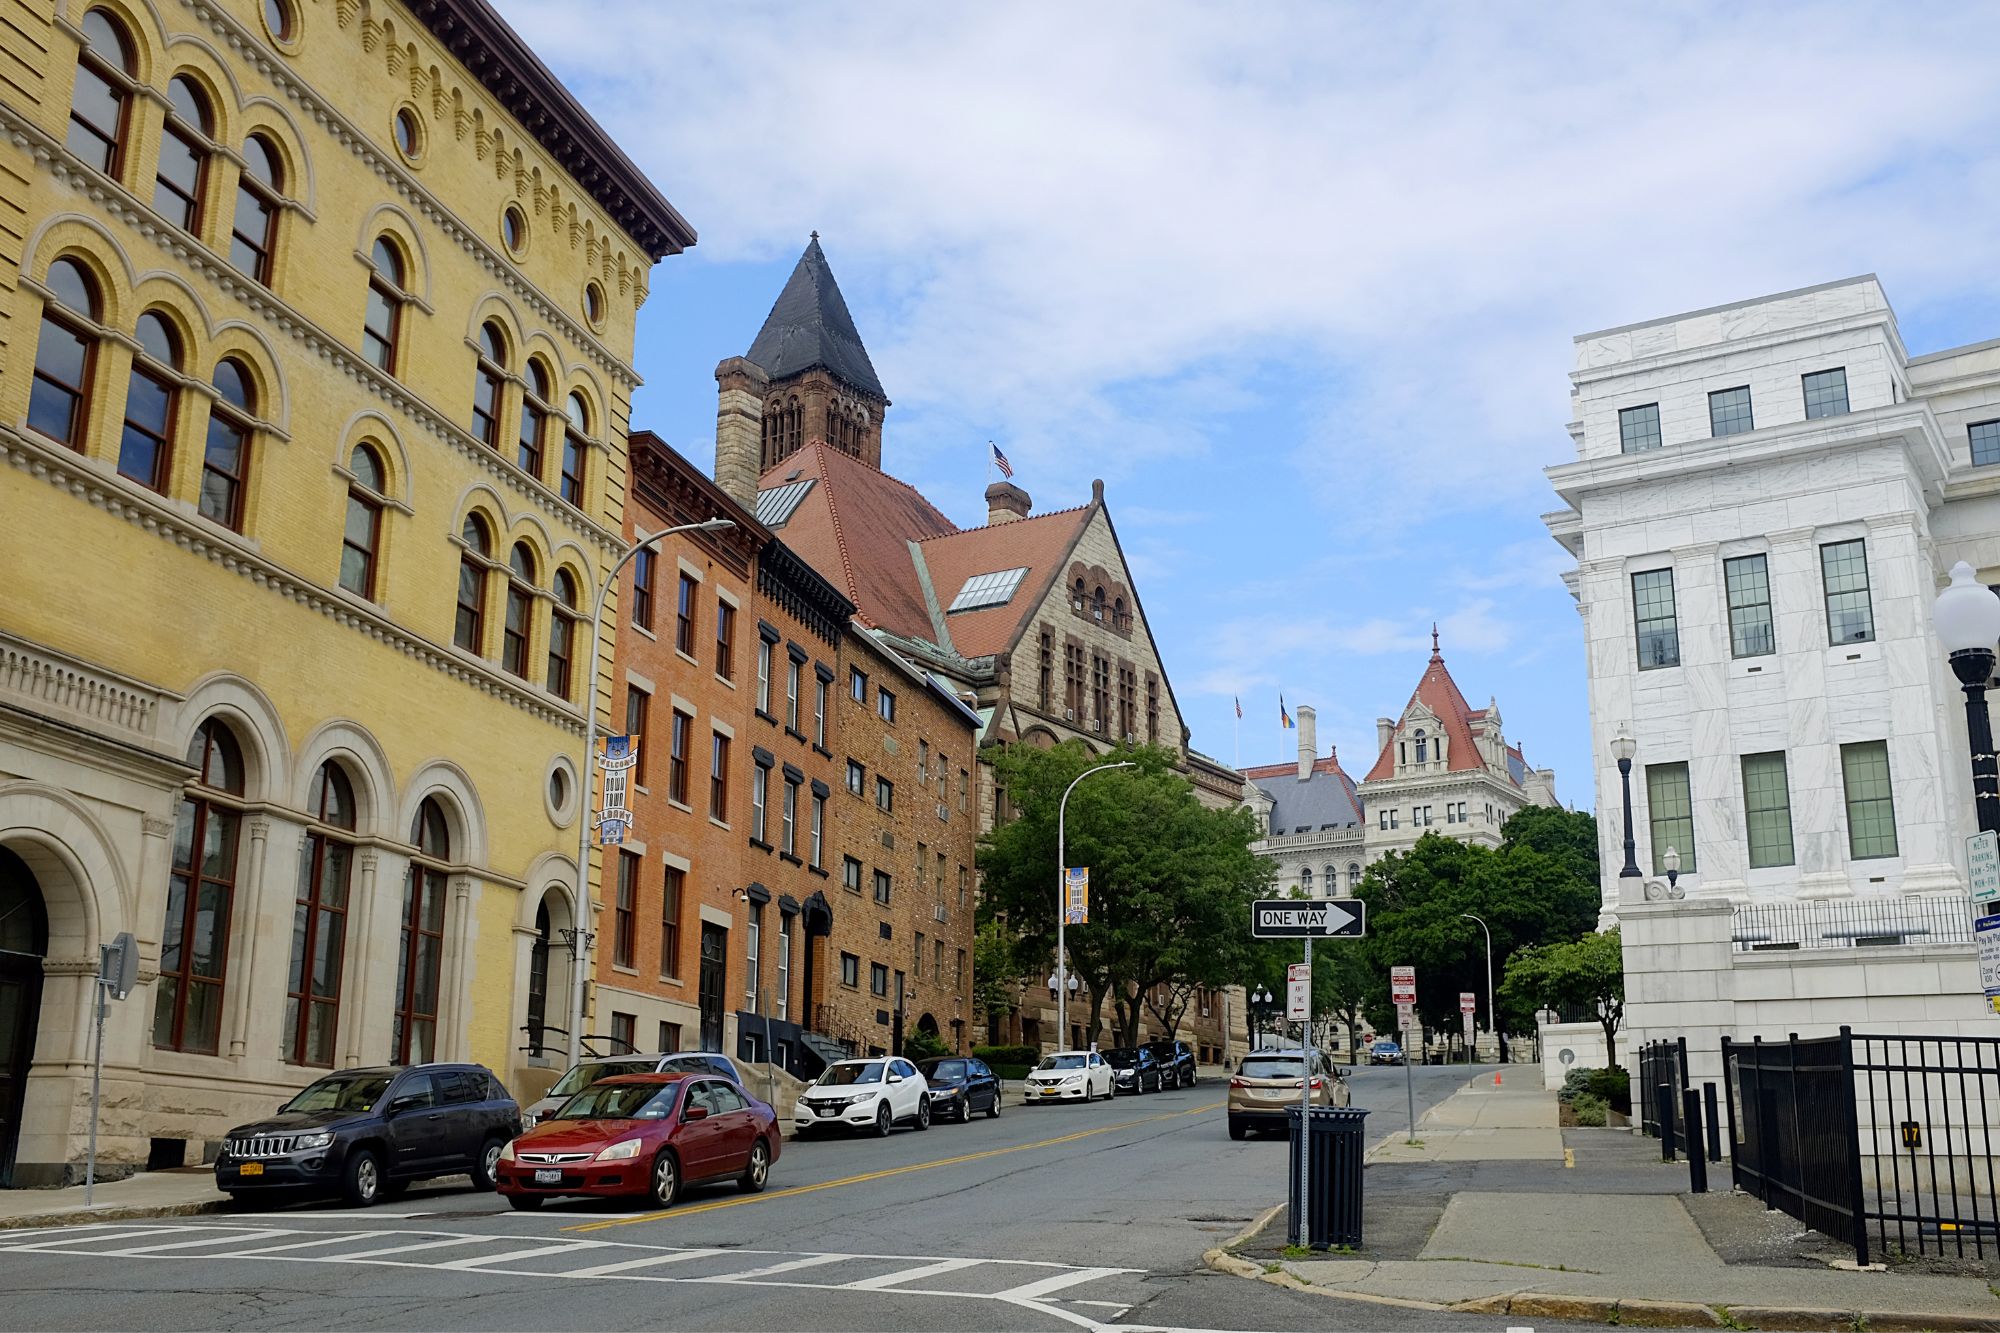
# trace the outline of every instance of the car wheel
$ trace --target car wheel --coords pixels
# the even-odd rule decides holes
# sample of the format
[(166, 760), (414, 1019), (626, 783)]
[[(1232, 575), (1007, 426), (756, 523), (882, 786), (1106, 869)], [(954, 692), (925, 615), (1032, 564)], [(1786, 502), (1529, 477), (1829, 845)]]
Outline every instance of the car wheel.
[(961, 1094), (957, 1101), (957, 1119), (960, 1124), (968, 1123), (972, 1117), (969, 1092)]
[(770, 1163), (769, 1150), (760, 1136), (753, 1144), (746, 1169), (738, 1183), (741, 1190), (746, 1193), (757, 1193), (763, 1190), (767, 1181)]
[(662, 1149), (656, 1157), (651, 1173), (648, 1196), (653, 1205), (663, 1209), (672, 1207), (677, 1200), (681, 1185), (680, 1174), (677, 1161), (670, 1150)]
[(1229, 1134), (1232, 1140), (1241, 1141), (1247, 1138), (1247, 1127), (1237, 1120), (1231, 1117), (1228, 1126)]
[(992, 1100), (987, 1111), (988, 1118), (997, 1118), (1001, 1115), (1002, 1092), (996, 1085)]
[(888, 1105), (885, 1101), (878, 1104), (878, 1109), (875, 1120), (874, 1131), (877, 1137), (886, 1137), (891, 1133), (892, 1125), (892, 1116)]
[(342, 1176), (342, 1197), (351, 1207), (371, 1207), (380, 1196), (383, 1182), (380, 1161), (373, 1150), (362, 1148), (354, 1151), (347, 1157)]
[(926, 1095), (919, 1102), (914, 1126), (920, 1131), (927, 1130), (930, 1126), (932, 1115), (929, 1099)]
[(519, 1211), (535, 1211), (540, 1209), (544, 1201), (541, 1196), (518, 1195), (510, 1195), (507, 1200), (512, 1208)]
[(480, 1192), (493, 1191), (497, 1181), (497, 1168), (504, 1145), (504, 1140), (493, 1136), (485, 1141), (470, 1173), (473, 1188)]

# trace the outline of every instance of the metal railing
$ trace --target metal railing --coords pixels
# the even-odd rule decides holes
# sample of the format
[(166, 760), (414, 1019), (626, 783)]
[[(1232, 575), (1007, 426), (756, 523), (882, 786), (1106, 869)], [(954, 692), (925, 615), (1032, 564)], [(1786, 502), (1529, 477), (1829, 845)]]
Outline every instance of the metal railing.
[[(1690, 1143), (1690, 1138), (1699, 1136), (1699, 1127), (1681, 1126), (1683, 1095), (1689, 1089), (1686, 1038), (1670, 1039), (1643, 1044), (1638, 1051), (1638, 1075), (1630, 1090), (1634, 1110), (1638, 1113), (1643, 1134), (1663, 1140), (1663, 1155), (1669, 1157), (1682, 1152), (1697, 1154), (1702, 1150), (1698, 1142)], [(1668, 1095), (1663, 1099), (1659, 1090), (1668, 1088)]]
[(1828, 901), (1794, 901), (1745, 905), (1735, 908), (1731, 938), (1737, 951), (1762, 951), (1843, 948), (1910, 944), (1969, 943), (1973, 938), (1974, 907), (1967, 895), (1886, 896)]

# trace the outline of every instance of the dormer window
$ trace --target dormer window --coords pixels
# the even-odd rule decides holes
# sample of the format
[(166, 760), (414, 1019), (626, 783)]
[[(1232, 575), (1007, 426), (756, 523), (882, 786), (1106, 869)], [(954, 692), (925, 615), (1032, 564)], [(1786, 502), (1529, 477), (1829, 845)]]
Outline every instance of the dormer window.
[(1420, 728), (1415, 731), (1415, 757), (1418, 764), (1428, 763), (1429, 745), (1426, 731)]

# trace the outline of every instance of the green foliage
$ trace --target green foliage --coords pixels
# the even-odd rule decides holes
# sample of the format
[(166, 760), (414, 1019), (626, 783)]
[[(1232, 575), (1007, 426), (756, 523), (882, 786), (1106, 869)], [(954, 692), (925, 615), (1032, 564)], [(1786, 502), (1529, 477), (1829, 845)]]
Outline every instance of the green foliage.
[(1579, 1094), (1571, 1100), (1571, 1105), (1577, 1124), (1584, 1127), (1604, 1127), (1607, 1122), (1607, 1105), (1604, 1100), (1588, 1092)]
[(1604, 1029), (1612, 1066), (1617, 1064), (1615, 1038), (1625, 1002), (1620, 933), (1615, 929), (1608, 932), (1586, 934), (1569, 942), (1527, 947), (1509, 958), (1502, 990), (1503, 1001), (1510, 1010), (1589, 1006)]
[(1594, 817), (1586, 813), (1556, 807), (1528, 806), (1511, 816), (1502, 829), (1503, 852), (1518, 849), (1534, 851), (1555, 861), (1572, 877), (1596, 887), (1601, 881), (1597, 827)]
[(1032, 1065), (1042, 1057), (1039, 1047), (1023, 1045), (997, 1045), (993, 1046), (974, 1046), (971, 1050), (972, 1056), (998, 1069), (1000, 1065)]
[(974, 941), (972, 1002), (975, 1012), (981, 1014), (1004, 1012), (1013, 1002), (1020, 977), (1035, 970), (1035, 965), (1022, 958), (1019, 937), (1000, 918), (988, 916), (977, 925)]
[(1564, 1083), (1557, 1096), (1561, 1102), (1575, 1102), (1581, 1099), (1594, 1099), (1628, 1115), (1631, 1109), (1628, 1073), (1616, 1066), (1608, 1068), (1573, 1067), (1566, 1073)]
[(927, 1032), (920, 1028), (913, 1028), (906, 1031), (902, 1043), (902, 1056), (914, 1063), (951, 1053), (940, 1037)]
[(1086, 1038), (1099, 1037), (1105, 1000), (1114, 1002), (1121, 1031), (1132, 1031), (1148, 990), (1169, 986), (1183, 1007), (1192, 988), (1241, 982), (1256, 953), (1247, 929), (1250, 902), (1267, 888), (1274, 870), (1248, 849), (1259, 833), (1248, 809), (1211, 810), (1197, 802), (1191, 784), (1173, 769), (1173, 753), (1154, 747), (1122, 747), (1106, 757), (1075, 741), (1050, 749), (1017, 745), (988, 752), (999, 784), (1017, 815), (981, 838), (979, 854), (987, 910), (1017, 933), (1016, 975), (1045, 968), (1054, 951), (1059, 897), (1057, 819), (1062, 792), (1086, 769), (1111, 760), (1130, 761), (1135, 767), (1098, 774), (1076, 786), (1067, 806), (1067, 863), (1090, 868), (1089, 922), (1066, 930), (1071, 967), (1089, 990)]

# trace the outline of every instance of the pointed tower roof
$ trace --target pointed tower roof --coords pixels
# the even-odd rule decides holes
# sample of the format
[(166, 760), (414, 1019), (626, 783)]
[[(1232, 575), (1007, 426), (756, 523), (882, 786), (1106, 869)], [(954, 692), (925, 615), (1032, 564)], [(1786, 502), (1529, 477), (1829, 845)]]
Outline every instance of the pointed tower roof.
[(814, 232), (808, 245), (746, 355), (775, 382), (819, 366), (852, 388), (888, 401)]
[[(1438, 643), (1437, 629), (1433, 626), (1433, 650), (1424, 674), (1413, 693), (1410, 703), (1421, 703), (1438, 718), (1449, 741), (1447, 771), (1459, 771), (1482, 768), (1484, 762), (1478, 751), (1471, 727), (1472, 720), (1485, 714), (1471, 709), (1446, 667)], [(1384, 747), (1363, 781), (1378, 781), (1394, 775), (1394, 737)]]

